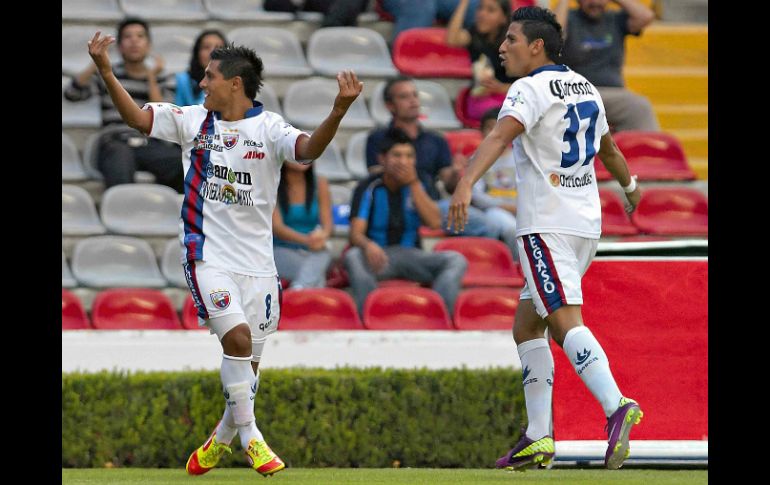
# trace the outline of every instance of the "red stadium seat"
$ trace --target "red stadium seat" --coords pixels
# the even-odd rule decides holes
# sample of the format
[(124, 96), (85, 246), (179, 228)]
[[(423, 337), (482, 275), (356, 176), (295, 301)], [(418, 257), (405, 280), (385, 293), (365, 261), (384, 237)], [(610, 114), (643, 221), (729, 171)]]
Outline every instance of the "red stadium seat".
[(431, 28), (415, 28), (402, 31), (395, 39), (392, 50), (394, 66), (403, 74), (415, 77), (454, 78), (472, 78), (470, 57), (467, 49), (446, 45), (446, 28), (429, 27)]
[(392, 279), (388, 280), (378, 281), (378, 287), (419, 287), (422, 285), (418, 282), (404, 279)]
[(471, 87), (464, 87), (458, 91), (454, 104), (454, 110), (456, 116), (466, 128), (471, 128), (478, 129), (480, 126), (480, 121), (469, 117), (465, 114), (467, 99)]
[(473, 288), (462, 291), (456, 300), (454, 315), (454, 326), (460, 330), (511, 330), (515, 313), (518, 306), (520, 290), (516, 289), (491, 287), (489, 288)]
[(111, 330), (126, 329), (142, 330), (149, 329), (181, 330), (182, 326), (172, 303), (170, 299), (160, 291), (151, 289), (122, 288), (106, 290), (98, 294), (93, 302), (92, 315), (94, 328)]
[(452, 329), (447, 310), (440, 295), (431, 289), (420, 288), (387, 287), (376, 289), (368, 295), (364, 307), (364, 326), (371, 330), (448, 330)]
[(68, 290), (62, 289), (62, 330), (88, 329), (92, 328), (89, 322), (85, 309), (77, 296)]
[(280, 330), (362, 330), (363, 328), (357, 312), (355, 303), (350, 295), (342, 290), (331, 288), (308, 288), (297, 290), (287, 290), (283, 292), (281, 315), (279, 325)]
[(617, 193), (609, 189), (599, 189), (599, 194), (601, 206), (602, 223), (601, 230), (603, 236), (623, 236), (636, 235), (639, 231), (631, 222), (625, 210), (623, 201)]
[(476, 237), (449, 237), (437, 242), (433, 249), (435, 251), (452, 250), (463, 254), (468, 262), (468, 267), (462, 282), (463, 286), (500, 286), (521, 287), (524, 283), (524, 279), (518, 264), (514, 262), (509, 249), (505, 244), (495, 239)]
[(663, 132), (625, 131), (613, 134), (613, 139), (627, 160), (631, 173), (637, 175), (639, 180), (695, 180), (696, 176), (694, 172), (687, 163), (682, 145), (673, 135)]
[(445, 132), (445, 137), (450, 147), (450, 151), (453, 155), (459, 152), (468, 157), (475, 151), (483, 139), (483, 135), (479, 130), (473, 129), (466, 129), (462, 130)]
[(659, 235), (679, 235), (708, 236), (708, 201), (705, 195), (696, 190), (687, 188), (648, 188), (643, 191), (640, 203), (636, 210), (632, 215), (632, 221), (642, 232)]
[(208, 330), (208, 327), (200, 326), (198, 324), (198, 311), (195, 306), (191, 295), (188, 295), (185, 300), (182, 312), (182, 324), (183, 328), (191, 330)]
[(418, 231), (420, 238), (442, 238), (446, 236), (445, 231), (441, 228), (433, 229), (429, 227), (425, 226), (420, 226)]
[(611, 181), (615, 179), (610, 173), (605, 167), (603, 163), (597, 155), (594, 159), (594, 164), (597, 181)]

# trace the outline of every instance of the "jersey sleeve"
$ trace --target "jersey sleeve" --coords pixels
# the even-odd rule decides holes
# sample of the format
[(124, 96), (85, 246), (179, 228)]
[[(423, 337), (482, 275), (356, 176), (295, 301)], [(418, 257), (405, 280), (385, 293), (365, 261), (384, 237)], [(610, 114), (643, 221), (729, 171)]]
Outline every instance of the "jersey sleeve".
[(529, 78), (521, 78), (512, 84), (503, 103), (498, 116), (498, 121), (507, 116), (511, 116), (520, 122), (524, 126), (526, 133), (530, 130), (540, 118), (543, 114), (537, 94), (532, 84), (528, 82)]
[(148, 136), (179, 144), (181, 144), (184, 138), (183, 134), (184, 120), (187, 113), (191, 107), (187, 107), (181, 108), (175, 104), (151, 102), (144, 105), (142, 109), (151, 112), (153, 116), (152, 124)]
[(271, 142), (271, 147), (273, 151), (274, 159), (280, 164), (286, 161), (307, 164), (312, 162), (312, 160), (297, 160), (296, 147), (298, 139), (302, 135), (307, 135), (307, 133), (303, 132), (284, 120), (280, 115), (273, 113), (268, 130), (268, 135)]

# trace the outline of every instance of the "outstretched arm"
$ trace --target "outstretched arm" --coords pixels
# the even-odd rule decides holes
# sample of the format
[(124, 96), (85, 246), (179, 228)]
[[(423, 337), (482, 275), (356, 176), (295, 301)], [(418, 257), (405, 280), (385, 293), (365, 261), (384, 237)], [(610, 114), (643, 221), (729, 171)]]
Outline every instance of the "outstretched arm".
[(453, 14), (447, 27), (446, 43), (451, 46), (464, 47), (470, 45), (471, 37), (469, 32), (463, 28), (463, 23), (468, 5), (468, 0), (460, 0)]
[(353, 71), (348, 70), (336, 74), (339, 87), (339, 92), (336, 98), (331, 112), (318, 127), (310, 137), (301, 136), (297, 143), (296, 160), (314, 160), (320, 156), (334, 137), (342, 119), (352, 104), (362, 91), (363, 83), (359, 81)]
[(153, 115), (151, 111), (145, 111), (140, 109), (129, 94), (116, 78), (112, 70), (108, 52), (108, 46), (116, 40), (111, 36), (100, 37), (101, 32), (97, 31), (94, 36), (88, 43), (89, 54), (93, 60), (99, 74), (103, 79), (108, 92), (115, 106), (126, 124), (148, 135), (152, 125)]
[(610, 133), (608, 131), (601, 139), (600, 144), (599, 157), (607, 169), (620, 184), (623, 188), (628, 202), (626, 206), (626, 213), (632, 213), (638, 205), (641, 197), (640, 190), (636, 183), (636, 176), (632, 177), (628, 169), (627, 163), (623, 155), (619, 150)]

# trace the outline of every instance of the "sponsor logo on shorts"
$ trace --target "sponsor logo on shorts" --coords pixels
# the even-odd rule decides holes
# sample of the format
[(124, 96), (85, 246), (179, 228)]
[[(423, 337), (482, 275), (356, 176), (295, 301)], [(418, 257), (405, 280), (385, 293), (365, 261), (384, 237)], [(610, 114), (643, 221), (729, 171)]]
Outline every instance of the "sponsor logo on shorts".
[(224, 290), (216, 290), (210, 293), (210, 297), (212, 302), (217, 308), (221, 309), (225, 309), (229, 306), (231, 299), (229, 291)]
[(545, 292), (546, 293), (550, 294), (557, 290), (553, 281), (551, 281), (551, 274), (550, 274), (546, 263), (543, 258), (543, 252), (539, 245), (535, 235), (527, 235), (532, 251), (532, 256), (534, 259), (534, 271), (536, 271), (542, 280), (542, 287)]

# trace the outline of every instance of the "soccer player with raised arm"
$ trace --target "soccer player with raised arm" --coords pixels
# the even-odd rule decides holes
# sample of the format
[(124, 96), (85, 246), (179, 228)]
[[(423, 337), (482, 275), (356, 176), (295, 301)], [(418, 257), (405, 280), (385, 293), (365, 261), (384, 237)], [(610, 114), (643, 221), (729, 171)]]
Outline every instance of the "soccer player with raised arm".
[(200, 322), (219, 338), (223, 351), (221, 377), (226, 406), (221, 420), (206, 442), (192, 453), (186, 465), (188, 474), (200, 475), (212, 469), (225, 452), (231, 452), (229, 445), (237, 433), (250, 465), (265, 477), (284, 469), (284, 463), (269, 447), (255, 422), (254, 400), (259, 384), (258, 365), (267, 336), (276, 331), (280, 315), (281, 288), (273, 258), (272, 237), (272, 216), (276, 201), (281, 166), (284, 161), (308, 163), (320, 156), (332, 139), (342, 119), (364, 87), (351, 70), (337, 74), (339, 91), (329, 115), (310, 136), (284, 121), (280, 115), (264, 110), (261, 103), (253, 101), (262, 85), (263, 62), (251, 49), (230, 44), (214, 50), (200, 86), (205, 96), (204, 104), (181, 107), (167, 103), (148, 103), (140, 110), (113, 74), (107, 50), (115, 38), (96, 33), (88, 44), (88, 49), (115, 105), (126, 123), (149, 136), (181, 144), (184, 173), (184, 196), (179, 227), (183, 266)]
[(497, 468), (522, 469), (550, 462), (555, 454), (551, 431), (553, 359), (545, 334), (546, 329), (567, 355), (581, 379), (601, 405), (607, 418), (608, 446), (605, 457), (606, 468), (618, 469), (629, 454), (629, 432), (644, 415), (636, 402), (622, 395), (612, 375), (607, 357), (599, 343), (582, 321), (581, 279), (596, 253), (601, 227), (601, 210), (594, 168), (596, 154), (624, 189), (627, 199), (627, 212), (633, 211), (640, 201), (640, 191), (609, 131), (602, 100), (596, 88), (583, 77), (563, 65), (556, 64), (562, 44), (562, 30), (551, 11), (537, 7), (524, 7), (515, 11), (505, 39), (498, 50), (508, 76), (520, 77), (510, 88), (500, 111), (495, 127), (482, 142), (454, 193), (451, 201), (448, 227), (464, 228), (474, 184), (512, 143), (518, 186), (517, 239), (520, 263), (526, 279), (512, 329), (523, 371), (528, 427), (518, 443), (496, 463)]

